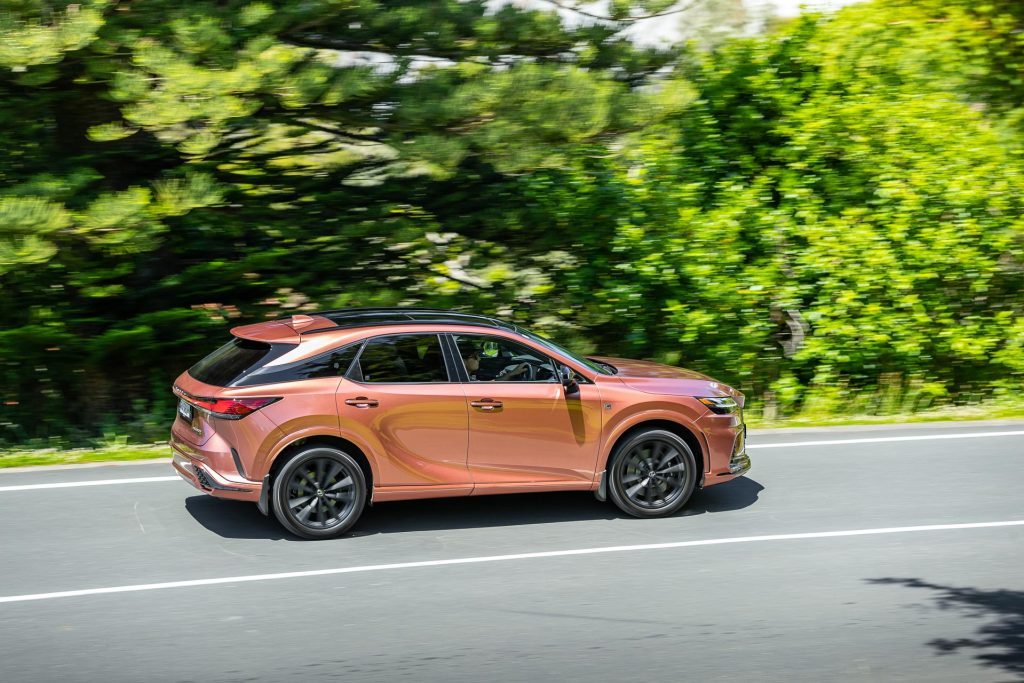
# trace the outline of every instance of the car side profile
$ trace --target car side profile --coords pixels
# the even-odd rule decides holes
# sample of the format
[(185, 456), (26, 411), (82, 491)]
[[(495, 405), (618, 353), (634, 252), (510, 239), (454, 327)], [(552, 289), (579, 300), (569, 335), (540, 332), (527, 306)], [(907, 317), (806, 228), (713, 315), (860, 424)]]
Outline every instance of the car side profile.
[(170, 439), (175, 470), (196, 488), (215, 497), (254, 502), (294, 534), (311, 539), (333, 538), (348, 532), (371, 502), (524, 492), (589, 490), (635, 517), (660, 517), (678, 512), (698, 489), (728, 481), (748, 471), (742, 393), (702, 374), (653, 362), (603, 357), (583, 358), (521, 327), (490, 317), (427, 309), (395, 308), (328, 311), (232, 328), (232, 340), (181, 374), (172, 388), (180, 400)]

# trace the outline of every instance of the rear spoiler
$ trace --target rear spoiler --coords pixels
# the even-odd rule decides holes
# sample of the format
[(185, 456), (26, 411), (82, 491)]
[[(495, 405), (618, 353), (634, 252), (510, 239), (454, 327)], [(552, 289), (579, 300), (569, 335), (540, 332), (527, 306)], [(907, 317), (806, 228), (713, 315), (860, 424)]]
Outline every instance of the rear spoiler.
[(322, 316), (295, 315), (288, 319), (270, 321), (234, 327), (229, 331), (236, 337), (256, 341), (271, 343), (297, 344), (301, 342), (301, 333), (327, 328), (336, 327), (334, 322)]

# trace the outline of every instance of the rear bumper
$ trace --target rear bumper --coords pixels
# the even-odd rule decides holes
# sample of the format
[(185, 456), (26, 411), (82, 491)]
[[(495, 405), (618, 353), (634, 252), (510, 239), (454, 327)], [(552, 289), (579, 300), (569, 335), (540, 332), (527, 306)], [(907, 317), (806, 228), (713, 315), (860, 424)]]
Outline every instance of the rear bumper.
[(180, 476), (198, 490), (216, 497), (253, 502), (258, 502), (263, 488), (262, 483), (252, 482), (247, 480), (241, 481), (226, 477), (213, 469), (196, 454), (187, 453), (172, 439), (169, 443), (172, 449), (172, 466)]

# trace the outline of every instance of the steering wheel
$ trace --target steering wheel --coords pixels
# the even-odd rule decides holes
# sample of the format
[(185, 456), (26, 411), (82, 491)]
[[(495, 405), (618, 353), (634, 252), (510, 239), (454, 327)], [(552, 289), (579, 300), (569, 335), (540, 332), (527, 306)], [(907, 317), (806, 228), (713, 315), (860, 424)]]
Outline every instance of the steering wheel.
[(526, 361), (521, 361), (515, 365), (509, 365), (508, 368), (512, 368), (520, 366), (525, 366), (525, 370), (523, 373), (512, 376), (505, 376), (504, 372), (499, 375), (499, 379), (504, 379), (508, 381), (535, 381), (537, 378), (537, 367)]
[(523, 361), (527, 364), (526, 378), (525, 381), (536, 381), (537, 377), (537, 367), (527, 361)]

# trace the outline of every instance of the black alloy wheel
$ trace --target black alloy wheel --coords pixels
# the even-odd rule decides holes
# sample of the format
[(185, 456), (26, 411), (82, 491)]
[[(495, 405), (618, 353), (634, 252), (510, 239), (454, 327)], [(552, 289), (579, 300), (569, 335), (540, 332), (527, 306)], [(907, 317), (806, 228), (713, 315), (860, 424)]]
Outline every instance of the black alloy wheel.
[(332, 447), (314, 446), (296, 453), (284, 466), (275, 477), (273, 488), (274, 513), (283, 526), (297, 535), (311, 539), (335, 538), (345, 533), (356, 523), (364, 508), (367, 492), (365, 477), (358, 463), (349, 455)]
[(674, 433), (659, 429), (650, 429), (633, 434), (616, 447), (607, 470), (609, 492), (613, 502), (623, 511), (635, 517), (659, 517), (673, 514), (686, 504), (694, 492), (698, 478), (696, 460), (690, 447)]

